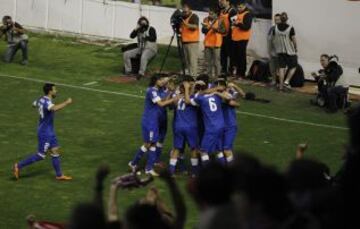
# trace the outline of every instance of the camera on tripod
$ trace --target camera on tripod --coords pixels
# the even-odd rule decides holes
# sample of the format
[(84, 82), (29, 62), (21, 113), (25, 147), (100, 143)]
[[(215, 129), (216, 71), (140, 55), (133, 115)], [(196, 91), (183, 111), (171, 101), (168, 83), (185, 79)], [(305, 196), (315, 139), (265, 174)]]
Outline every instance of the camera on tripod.
[(183, 14), (182, 10), (178, 9), (172, 14), (172, 16), (170, 18), (170, 23), (174, 31), (179, 34), (180, 32), (180, 28), (183, 21)]

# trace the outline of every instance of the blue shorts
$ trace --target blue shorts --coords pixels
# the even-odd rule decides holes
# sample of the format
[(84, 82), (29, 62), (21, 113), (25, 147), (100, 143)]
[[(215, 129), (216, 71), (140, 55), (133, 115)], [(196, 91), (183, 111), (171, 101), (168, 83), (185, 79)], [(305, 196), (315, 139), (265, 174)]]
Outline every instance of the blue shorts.
[(222, 129), (215, 132), (211, 132), (205, 131), (201, 142), (201, 146), (200, 148), (202, 152), (208, 153), (219, 152), (223, 150), (223, 145), (222, 141), (223, 139), (224, 129)]
[(39, 135), (38, 138), (38, 153), (45, 155), (49, 149), (51, 149), (55, 148), (59, 146), (57, 140), (56, 136), (54, 135), (44, 136), (46, 135)]
[(226, 150), (232, 150), (233, 148), (233, 144), (237, 134), (237, 127), (235, 126), (231, 127), (226, 127), (224, 131), (223, 142), (223, 149)]
[(180, 128), (175, 130), (174, 133), (174, 148), (177, 149), (183, 149), (185, 145), (185, 143), (187, 143), (191, 149), (197, 149), (198, 147), (198, 133), (197, 128)]
[(159, 130), (158, 126), (150, 126), (142, 124), (142, 134), (144, 143), (155, 143), (159, 141)]
[(164, 142), (166, 136), (167, 130), (167, 120), (164, 120), (160, 122), (159, 131), (159, 139), (158, 141), (162, 143), (163, 142)]

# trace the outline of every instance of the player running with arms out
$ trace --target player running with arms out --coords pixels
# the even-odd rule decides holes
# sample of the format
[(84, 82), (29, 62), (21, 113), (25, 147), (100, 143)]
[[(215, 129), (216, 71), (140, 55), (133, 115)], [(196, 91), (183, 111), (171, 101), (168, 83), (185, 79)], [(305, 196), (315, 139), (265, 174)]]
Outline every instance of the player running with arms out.
[(160, 126), (159, 122), (160, 118), (160, 113), (159, 108), (164, 107), (173, 103), (177, 100), (177, 97), (172, 98), (167, 100), (162, 100), (159, 93), (159, 89), (164, 86), (166, 80), (162, 74), (156, 74), (151, 77), (149, 86), (146, 92), (144, 110), (141, 126), (142, 126), (143, 144), (135, 155), (134, 159), (128, 164), (134, 173), (137, 169), (137, 167), (139, 162), (145, 153), (148, 153), (148, 157), (145, 169), (145, 173), (152, 176), (159, 176), (153, 169), (156, 159), (156, 144), (159, 140), (159, 130)]
[(222, 140), (223, 145), (224, 155), (226, 159), (227, 163), (231, 163), (233, 160), (233, 144), (235, 140), (237, 133), (238, 129), (237, 124), (236, 109), (239, 105), (236, 101), (239, 97), (244, 98), (245, 94), (243, 90), (234, 83), (228, 83), (223, 79), (219, 79), (214, 85), (224, 87), (225, 93), (227, 93), (230, 99), (222, 104), (222, 108), (224, 117), (225, 128), (224, 129), (223, 142)]
[[(192, 171), (191, 173), (194, 177), (197, 173), (197, 169), (199, 164), (198, 153), (198, 144), (199, 140), (198, 133), (197, 108), (191, 104), (187, 104), (184, 97), (185, 89), (182, 83), (179, 88), (180, 94), (180, 98), (176, 103), (174, 119), (174, 124), (173, 128), (174, 132), (173, 149), (170, 156), (170, 164), (169, 168), (171, 175), (175, 174), (176, 165), (180, 154), (184, 149), (185, 143), (187, 143), (191, 150), (191, 159)], [(194, 96), (190, 96), (191, 100)]]
[(54, 118), (55, 112), (63, 109), (67, 106), (72, 103), (72, 99), (68, 98), (67, 100), (62, 103), (58, 104), (53, 104), (52, 100), (57, 96), (57, 90), (54, 84), (47, 83), (42, 87), (45, 95), (33, 102), (33, 107), (38, 108), (39, 113), (40, 117), (38, 127), (38, 152), (19, 162), (14, 165), (14, 175), (16, 179), (19, 179), (20, 174), (20, 170), (29, 165), (42, 160), (45, 159), (46, 154), (50, 153), (52, 160), (52, 164), (54, 168), (56, 175), (56, 180), (70, 180), (73, 178), (62, 174), (60, 163), (60, 154), (59, 147), (55, 133), (54, 128)]
[[(209, 160), (209, 153), (218, 152), (217, 157), (221, 164), (226, 164), (224, 156), (222, 152), (222, 142), (225, 124), (224, 125), (224, 120), (222, 108), (222, 104), (223, 100), (228, 100), (231, 98), (224, 93), (215, 92), (210, 94), (202, 94), (202, 92), (206, 92), (206, 85), (202, 88), (199, 94), (193, 98), (190, 98), (190, 85), (188, 82), (184, 82), (185, 92), (185, 100), (187, 104), (191, 104), (195, 106), (199, 106), (201, 110), (203, 116), (203, 120), (205, 128), (204, 136), (202, 137), (200, 149), (201, 154), (201, 158), (203, 165), (207, 164)], [(221, 89), (220, 87), (217, 87), (216, 90)]]

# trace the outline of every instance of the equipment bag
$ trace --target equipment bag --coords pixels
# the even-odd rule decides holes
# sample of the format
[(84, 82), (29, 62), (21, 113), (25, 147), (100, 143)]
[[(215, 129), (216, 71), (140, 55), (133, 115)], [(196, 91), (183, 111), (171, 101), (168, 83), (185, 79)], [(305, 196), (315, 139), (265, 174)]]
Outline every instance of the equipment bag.
[[(298, 65), (294, 74), (290, 82), (291, 87), (295, 87), (293, 88), (299, 87), (303, 87), (304, 85), (305, 80), (304, 73), (303, 69), (301, 65)], [(286, 74), (287, 76), (287, 73)]]
[(271, 75), (270, 71), (269, 62), (266, 60), (254, 60), (249, 70), (248, 74), (248, 78), (251, 80), (263, 82), (267, 82), (269, 81), (268, 77)]

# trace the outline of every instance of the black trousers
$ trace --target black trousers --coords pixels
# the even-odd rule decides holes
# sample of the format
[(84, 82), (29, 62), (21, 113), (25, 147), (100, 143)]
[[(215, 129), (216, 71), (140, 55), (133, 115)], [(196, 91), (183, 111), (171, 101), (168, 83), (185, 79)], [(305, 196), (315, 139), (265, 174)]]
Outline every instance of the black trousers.
[(348, 92), (348, 88), (346, 88), (342, 86), (336, 86), (328, 89), (328, 98), (327, 105), (329, 110), (334, 112), (341, 108), (345, 105), (344, 103), (347, 97)]
[(225, 74), (229, 73), (230, 71), (229, 61), (231, 57), (232, 42), (231, 37), (230, 35), (223, 37), (223, 42), (221, 48), (220, 54), (221, 62), (221, 72)]
[(232, 49), (231, 66), (236, 68), (236, 75), (238, 76), (245, 77), (246, 73), (247, 63), (247, 57), (246, 53), (247, 50), (248, 40), (245, 40), (241, 41), (232, 41)]

